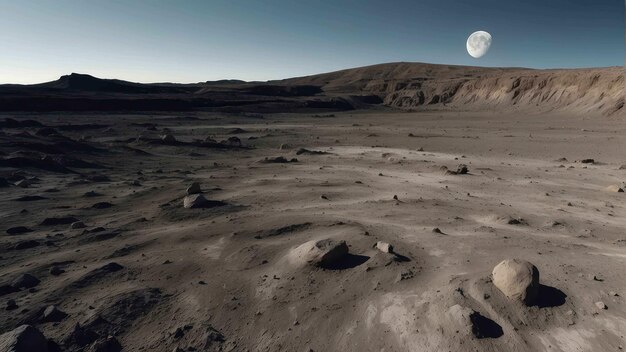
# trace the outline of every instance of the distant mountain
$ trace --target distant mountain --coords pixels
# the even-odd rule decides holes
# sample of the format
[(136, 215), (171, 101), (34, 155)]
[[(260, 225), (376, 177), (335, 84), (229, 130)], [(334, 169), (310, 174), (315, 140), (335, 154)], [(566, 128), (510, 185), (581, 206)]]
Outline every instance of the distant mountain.
[(65, 75), (54, 81), (30, 86), (39, 88), (59, 90), (67, 90), (89, 92), (101, 92), (131, 94), (147, 94), (170, 93), (172, 94), (193, 92), (198, 86), (170, 84), (147, 84), (137, 83), (114, 79), (103, 79), (84, 74), (73, 73), (69, 75)]
[(74, 73), (61, 77), (56, 81), (33, 85), (0, 85), (0, 111), (115, 110), (169, 110), (212, 109), (234, 111), (292, 111), (306, 109), (325, 109), (329, 110), (366, 109), (374, 104), (403, 109), (433, 109), (509, 111), (513, 109), (535, 112), (561, 111), (575, 113), (612, 115), (624, 112), (624, 75), (622, 67), (540, 70), (521, 68), (493, 68), (400, 62), (368, 66), (309, 76), (266, 82), (246, 82), (238, 80), (222, 80), (191, 84), (159, 83), (145, 84), (113, 79), (101, 79), (89, 75)]
[(451, 109), (507, 111), (511, 109), (525, 109), (539, 112), (552, 111), (563, 111), (581, 113), (601, 113), (607, 115), (623, 112), (625, 88), (624, 67), (577, 69), (558, 69), (542, 70), (522, 68), (493, 68), (401, 62), (369, 66), (309, 76), (276, 81), (281, 84), (318, 85), (327, 93), (338, 94), (372, 94), (381, 97), (385, 105), (400, 108), (440, 108), (444, 106)]

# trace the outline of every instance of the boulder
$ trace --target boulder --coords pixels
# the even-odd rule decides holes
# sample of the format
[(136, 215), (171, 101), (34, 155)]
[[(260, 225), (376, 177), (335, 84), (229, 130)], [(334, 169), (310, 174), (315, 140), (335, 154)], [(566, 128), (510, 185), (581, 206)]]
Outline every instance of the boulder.
[(36, 328), (30, 325), (22, 325), (17, 328), (4, 334), (0, 335), (0, 351), (7, 352), (45, 352), (49, 351), (48, 346), (48, 342), (45, 336)]
[(346, 242), (342, 240), (326, 239), (321, 240), (313, 240), (305, 243), (293, 249), (290, 254), (291, 261), (302, 265), (310, 265), (322, 267), (330, 267), (337, 263), (347, 256), (349, 252)]
[(380, 241), (378, 241), (375, 246), (377, 249), (385, 253), (393, 253), (393, 246), (390, 244), (386, 242)]
[(539, 271), (534, 265), (527, 261), (519, 259), (506, 259), (494, 267), (492, 273), (494, 285), (509, 298), (522, 301), (527, 305), (533, 305), (537, 298), (539, 286)]
[(198, 182), (194, 182), (186, 189), (187, 195), (191, 195), (201, 193), (201, 188), (199, 183)]

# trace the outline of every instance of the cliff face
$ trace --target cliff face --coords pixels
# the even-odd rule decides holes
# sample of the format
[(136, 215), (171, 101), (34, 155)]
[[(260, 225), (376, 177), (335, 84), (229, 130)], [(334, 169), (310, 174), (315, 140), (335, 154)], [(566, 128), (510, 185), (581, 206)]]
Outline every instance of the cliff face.
[(613, 115), (624, 111), (624, 76), (623, 69), (618, 67), (586, 69), (537, 70), (514, 68), (488, 68), (402, 63), (371, 66), (308, 77), (292, 79), (286, 82), (321, 84), (324, 90), (329, 93), (343, 94), (359, 92), (363, 94), (374, 94), (380, 96), (386, 105), (401, 108), (451, 108), (463, 110), (486, 110), (532, 109), (536, 111), (563, 111), (579, 113), (599, 113), (605, 115)]

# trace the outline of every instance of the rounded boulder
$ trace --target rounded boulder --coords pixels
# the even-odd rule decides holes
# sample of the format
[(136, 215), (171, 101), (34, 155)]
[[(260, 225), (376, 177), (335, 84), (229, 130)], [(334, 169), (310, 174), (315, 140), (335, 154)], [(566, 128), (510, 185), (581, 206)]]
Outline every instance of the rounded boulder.
[(539, 271), (533, 264), (527, 261), (519, 259), (506, 259), (495, 266), (492, 272), (493, 282), (496, 287), (508, 298), (522, 301), (527, 305), (532, 305), (537, 298), (539, 287)]

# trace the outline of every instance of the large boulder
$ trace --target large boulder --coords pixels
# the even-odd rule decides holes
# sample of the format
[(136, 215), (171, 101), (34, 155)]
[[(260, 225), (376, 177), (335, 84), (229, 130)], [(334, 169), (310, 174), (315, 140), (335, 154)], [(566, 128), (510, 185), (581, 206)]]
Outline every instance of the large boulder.
[(0, 351), (7, 352), (46, 352), (49, 350), (48, 346), (48, 342), (44, 335), (36, 328), (30, 325), (22, 325), (17, 328), (4, 334), (0, 335)]
[(331, 267), (339, 262), (348, 255), (349, 251), (348, 247), (345, 241), (341, 240), (340, 241), (332, 239), (324, 239), (322, 240), (315, 240), (307, 242), (293, 249), (290, 254), (291, 261), (297, 264), (304, 265), (310, 265), (322, 267)]
[(532, 305), (537, 298), (539, 287), (539, 271), (534, 265), (527, 261), (519, 259), (506, 259), (495, 266), (492, 273), (494, 285), (509, 298), (522, 301), (527, 305)]

